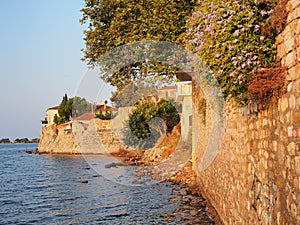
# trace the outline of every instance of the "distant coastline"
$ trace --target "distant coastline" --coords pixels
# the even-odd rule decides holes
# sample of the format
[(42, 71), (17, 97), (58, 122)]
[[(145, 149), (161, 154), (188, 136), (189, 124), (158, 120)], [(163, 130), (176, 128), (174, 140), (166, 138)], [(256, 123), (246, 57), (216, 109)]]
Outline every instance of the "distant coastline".
[(10, 140), (9, 138), (1, 138), (0, 140), (0, 144), (20, 144), (35, 143), (39, 143), (39, 140), (41, 139), (37, 138), (30, 139), (26, 138), (18, 138), (14, 140)]

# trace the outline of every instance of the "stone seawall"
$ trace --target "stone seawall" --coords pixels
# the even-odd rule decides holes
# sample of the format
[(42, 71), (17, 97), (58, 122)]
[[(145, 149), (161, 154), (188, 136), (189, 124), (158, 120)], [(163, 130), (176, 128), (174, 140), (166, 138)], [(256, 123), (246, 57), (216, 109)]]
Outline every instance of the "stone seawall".
[(124, 148), (118, 137), (116, 135), (113, 129), (113, 124), (112, 120), (106, 120), (95, 119), (88, 121), (72, 121), (66, 124), (46, 126), (42, 128), (38, 150), (39, 153), (64, 154), (104, 154), (117, 152), (121, 149)]
[[(213, 163), (203, 172), (200, 167), (201, 158), (205, 151), (205, 141), (209, 139), (211, 122), (209, 106), (201, 116), (206, 115), (206, 119), (199, 122), (199, 140), (196, 148), (193, 152), (193, 166), (206, 197), (217, 210), (224, 224), (269, 224), (273, 225), (300, 224), (300, 2), (296, 0), (290, 0), (287, 6), (289, 12), (288, 23), (285, 29), (277, 38), (278, 54), (281, 64), (287, 68), (286, 80), (287, 84), (287, 93), (282, 96), (277, 103), (265, 110), (259, 111), (254, 107), (239, 108), (231, 101), (226, 103), (226, 131), (222, 145)], [(193, 100), (196, 106), (200, 100), (206, 98), (200, 90), (193, 90)]]
[(66, 131), (66, 127), (65, 123), (60, 125), (54, 125), (43, 127), (40, 136), (40, 141), (38, 147), (38, 152), (42, 154), (46, 153), (57, 154), (80, 154), (77, 143), (76, 142), (73, 133), (70, 133)]

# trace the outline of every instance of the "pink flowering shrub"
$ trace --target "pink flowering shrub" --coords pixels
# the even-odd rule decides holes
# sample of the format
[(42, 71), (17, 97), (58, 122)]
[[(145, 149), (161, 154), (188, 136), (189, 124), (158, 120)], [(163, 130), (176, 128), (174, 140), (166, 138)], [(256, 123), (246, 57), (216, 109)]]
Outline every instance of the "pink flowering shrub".
[(183, 38), (187, 47), (198, 54), (203, 61), (210, 67), (218, 81), (222, 89), (225, 96), (231, 96), (243, 105), (249, 101), (248, 88), (248, 84), (253, 78), (253, 72), (261, 68), (272, 68), (275, 64), (275, 58), (277, 51), (275, 44), (275, 39), (278, 33), (277, 29), (264, 29), (276, 5), (277, 1), (239, 0), (224, 1), (218, 0), (199, 0), (196, 8), (187, 24), (187, 29)]

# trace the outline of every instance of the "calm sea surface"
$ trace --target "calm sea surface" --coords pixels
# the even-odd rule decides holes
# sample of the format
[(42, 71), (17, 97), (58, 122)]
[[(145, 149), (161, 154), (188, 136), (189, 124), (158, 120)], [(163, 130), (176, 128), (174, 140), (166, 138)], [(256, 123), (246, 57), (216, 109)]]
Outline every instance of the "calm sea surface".
[[(198, 203), (194, 205), (186, 203), (201, 201), (195, 197), (186, 195), (180, 186), (165, 182), (146, 186), (132, 186), (122, 185), (108, 180), (95, 172), (82, 156), (36, 155), (23, 153), (25, 149), (35, 149), (37, 144), (19, 144), (17, 145), (0, 145), (0, 224), (215, 224), (203, 213), (199, 213), (203, 210)], [(81, 183), (82, 180), (89, 180), (87, 184)]]

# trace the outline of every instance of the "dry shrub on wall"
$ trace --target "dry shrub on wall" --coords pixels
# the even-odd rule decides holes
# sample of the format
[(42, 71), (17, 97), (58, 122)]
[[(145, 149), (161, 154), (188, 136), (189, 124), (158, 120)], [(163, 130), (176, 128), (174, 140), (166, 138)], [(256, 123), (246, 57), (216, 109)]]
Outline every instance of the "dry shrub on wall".
[[(250, 99), (255, 100), (262, 109), (267, 107), (271, 103), (276, 102), (279, 97), (285, 92), (285, 76), (286, 68), (281, 66), (281, 62), (277, 62), (275, 66), (271, 68), (266, 68), (253, 71), (253, 80), (250, 81), (248, 85), (248, 90)], [(274, 33), (278, 35), (280, 33), (285, 29), (286, 23), (288, 15), (287, 7), (286, 7), (289, 0), (278, 0), (276, 6), (273, 11), (271, 15), (267, 20), (263, 29), (266, 34)], [(265, 0), (261, 0), (262, 3)]]
[(277, 3), (276, 7), (274, 8), (273, 12), (269, 18), (267, 19), (266, 24), (263, 29), (266, 33), (269, 33), (274, 32), (278, 34), (282, 32), (286, 25), (286, 23), (288, 15), (287, 7), (286, 7), (289, 0), (278, 0)]
[(287, 68), (278, 66), (271, 68), (261, 69), (255, 72), (253, 76), (253, 80), (249, 82), (248, 87), (248, 91), (251, 99), (252, 99), (257, 102), (260, 107), (260, 108), (264, 108), (271, 103), (277, 100), (284, 91), (285, 90), (284, 86), (285, 82), (285, 73), (286, 69)]

